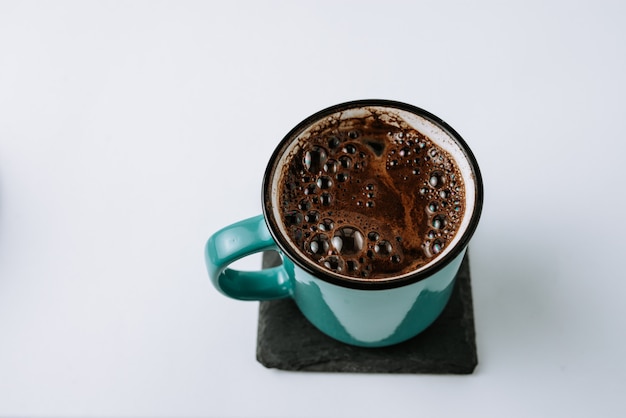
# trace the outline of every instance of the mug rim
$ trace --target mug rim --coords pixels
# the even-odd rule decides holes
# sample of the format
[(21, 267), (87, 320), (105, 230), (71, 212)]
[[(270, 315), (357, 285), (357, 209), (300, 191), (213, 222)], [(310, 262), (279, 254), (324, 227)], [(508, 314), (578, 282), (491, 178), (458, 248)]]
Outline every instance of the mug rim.
[[(278, 144), (272, 154), (267, 165), (262, 182), (262, 205), (263, 213), (269, 232), (281, 251), (288, 256), (292, 262), (311, 275), (326, 282), (343, 287), (364, 290), (375, 290), (390, 289), (409, 285), (427, 279), (445, 267), (453, 260), (466, 248), (478, 225), (482, 210), (484, 195), (482, 176), (476, 158), (466, 142), (454, 129), (439, 117), (419, 107), (398, 101), (382, 99), (363, 99), (350, 101), (334, 105), (321, 110), (304, 119), (288, 132)], [(276, 167), (284, 149), (305, 129), (313, 123), (320, 120), (329, 115), (339, 112), (360, 107), (384, 107), (405, 111), (427, 119), (440, 127), (459, 145), (471, 167), (474, 178), (475, 190), (474, 207), (467, 226), (455, 246), (449, 251), (424, 268), (412, 273), (405, 273), (399, 277), (364, 280), (338, 274), (334, 275), (322, 268), (317, 268), (308, 260), (292, 248), (288, 238), (281, 233), (273, 214), (271, 194), (272, 190), (271, 174), (277, 172)]]

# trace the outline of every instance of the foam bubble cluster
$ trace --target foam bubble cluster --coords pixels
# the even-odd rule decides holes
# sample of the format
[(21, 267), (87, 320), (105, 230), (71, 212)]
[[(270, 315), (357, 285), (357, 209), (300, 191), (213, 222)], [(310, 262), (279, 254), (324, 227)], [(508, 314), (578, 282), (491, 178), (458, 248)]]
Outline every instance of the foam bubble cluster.
[(280, 215), (291, 241), (311, 262), (336, 273), (348, 276), (375, 279), (405, 274), (427, 264), (444, 251), (458, 231), (464, 211), (464, 185), (457, 166), (451, 155), (416, 130), (386, 122), (374, 116), (342, 120), (330, 118), (308, 137), (301, 139), (301, 144), (284, 165), (280, 183)]

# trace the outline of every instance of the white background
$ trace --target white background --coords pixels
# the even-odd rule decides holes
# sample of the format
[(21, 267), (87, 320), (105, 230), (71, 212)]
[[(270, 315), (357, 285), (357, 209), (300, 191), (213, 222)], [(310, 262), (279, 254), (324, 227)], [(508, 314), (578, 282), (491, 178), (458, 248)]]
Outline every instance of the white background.
[[(626, 324), (624, 254), (626, 103), (626, 6), (617, 1), (467, 1), (349, 2), (0, 2), (0, 416), (156, 416), (278, 417), (321, 416), (623, 417), (626, 413)], [(462, 134), (477, 156), (484, 175), (486, 196), (482, 221), (470, 247), (479, 365), (472, 376), (322, 374), (268, 370), (255, 361), (257, 304), (230, 300), (214, 291), (205, 272), (202, 247), (210, 234), (223, 226), (259, 213), (261, 176), (276, 144), (298, 121), (329, 105), (364, 97), (406, 101), (437, 114)], [(257, 268), (259, 257), (244, 262), (242, 267)]]

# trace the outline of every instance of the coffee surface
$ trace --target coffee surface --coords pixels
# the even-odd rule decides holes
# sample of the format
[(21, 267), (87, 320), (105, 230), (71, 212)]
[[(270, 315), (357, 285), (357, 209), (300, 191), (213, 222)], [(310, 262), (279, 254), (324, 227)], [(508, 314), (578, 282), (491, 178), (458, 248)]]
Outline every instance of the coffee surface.
[(393, 115), (373, 112), (365, 116), (345, 119), (329, 116), (299, 138), (300, 143), (291, 152), (282, 165), (278, 187), (281, 220), (292, 244), (313, 263), (338, 274), (356, 278), (377, 279), (403, 275), (414, 271), (436, 259), (457, 234), (465, 211), (465, 191), (461, 174), (452, 156), (424, 135)]

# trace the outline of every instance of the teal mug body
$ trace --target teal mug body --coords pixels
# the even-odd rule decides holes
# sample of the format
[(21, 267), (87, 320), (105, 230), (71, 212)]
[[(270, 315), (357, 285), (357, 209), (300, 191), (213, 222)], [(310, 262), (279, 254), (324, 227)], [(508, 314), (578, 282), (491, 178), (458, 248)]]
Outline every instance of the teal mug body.
[[(366, 347), (378, 347), (396, 344), (414, 337), (433, 323), (446, 306), (455, 283), (455, 278), (479, 219), (482, 208), (483, 194), (482, 180), (475, 158), (461, 137), (443, 121), (422, 109), (402, 103), (383, 100), (362, 100), (338, 105), (324, 110), (306, 119), (289, 133), (277, 148), (268, 165), (263, 182), (263, 214), (225, 227), (210, 237), (205, 248), (205, 260), (212, 283), (223, 295), (240, 300), (269, 300), (283, 298), (292, 298), (304, 316), (318, 329), (332, 338), (348, 344)], [(312, 263), (289, 243), (289, 239), (276, 221), (276, 172), (283, 163), (281, 159), (295, 137), (317, 121), (347, 110), (377, 108), (399, 112), (408, 119), (415, 115), (426, 122), (431, 135), (441, 135), (453, 143), (455, 159), (463, 166), (467, 204), (461, 229), (455, 238), (432, 263), (409, 274), (377, 280), (359, 280), (330, 273)], [(282, 265), (256, 271), (240, 271), (229, 267), (232, 263), (251, 254), (275, 250), (281, 255)]]

